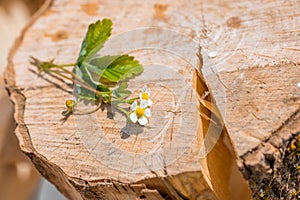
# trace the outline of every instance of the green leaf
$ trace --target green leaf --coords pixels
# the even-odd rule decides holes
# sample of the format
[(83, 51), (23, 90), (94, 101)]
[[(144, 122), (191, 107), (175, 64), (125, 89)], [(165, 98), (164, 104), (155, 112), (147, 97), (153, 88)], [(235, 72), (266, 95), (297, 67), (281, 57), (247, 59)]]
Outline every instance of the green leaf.
[(99, 96), (92, 92), (86, 89), (82, 88), (81, 89), (80, 93), (77, 94), (77, 98), (81, 100), (93, 101), (95, 102), (99, 101)]
[[(95, 102), (100, 100), (101, 99), (100, 96), (93, 92), (82, 87), (80, 87), (80, 89), (77, 95), (77, 98), (83, 100), (93, 101)], [(108, 94), (102, 94), (102, 99), (105, 103), (109, 103), (111, 100), (111, 96)], [(104, 92), (103, 89), (99, 88), (102, 86), (96, 88), (97, 91), (102, 92), (100, 91)], [(105, 92), (107, 92), (111, 91), (109, 90), (107, 91)]]
[(112, 94), (113, 94), (114, 97), (124, 99), (131, 95), (131, 91), (127, 90), (128, 86), (128, 84), (124, 82), (120, 84), (118, 88), (114, 90)]
[(110, 37), (112, 28), (112, 21), (109, 19), (102, 19), (104, 20), (100, 21), (99, 20), (94, 23), (89, 25), (88, 30), (82, 43), (81, 48), (77, 62), (78, 66), (81, 67), (81, 64), (91, 59), (103, 46), (106, 40)]
[[(105, 69), (106, 68), (116, 59), (121, 56), (105, 56), (103, 57), (99, 57), (99, 63), (100, 61), (102, 65), (101, 66), (101, 67), (96, 66), (91, 64), (92, 63), (88, 62), (83, 63), (81, 68), (85, 68), (84, 69), (86, 73), (89, 77), (91, 81), (95, 84), (101, 84), (100, 82), (104, 83), (103, 78), (102, 76)], [(101, 58), (101, 61), (100, 60)]]
[[(82, 43), (80, 52), (77, 61), (77, 65), (75, 69), (77, 75), (88, 85), (96, 90), (100, 92), (109, 92), (111, 91), (108, 86), (108, 84), (114, 84), (120, 81), (123, 81), (141, 73), (143, 71), (143, 67), (139, 63), (134, 57), (126, 55), (109, 56), (99, 57), (93, 58), (97, 52), (101, 49), (108, 38), (110, 37), (112, 28), (112, 21), (109, 19), (103, 19), (102, 21), (98, 21), (94, 23), (89, 25), (88, 30)], [(77, 84), (75, 88), (79, 99), (93, 100), (97, 101), (101, 98), (93, 92)], [(127, 88), (127, 83), (126, 85), (122, 83), (115, 91), (115, 97), (119, 98), (123, 98), (128, 97), (131, 93)], [(102, 94), (102, 100), (107, 103), (111, 102), (111, 94)]]
[(141, 64), (131, 56), (126, 55), (123, 55), (119, 56), (111, 56), (97, 57), (93, 59), (88, 63), (91, 64), (87, 66), (87, 69), (91, 72), (97, 74), (101, 79), (105, 79), (109, 81), (110, 82), (115, 82), (123, 81), (130, 78), (143, 72), (143, 68)]
[[(101, 92), (110, 92), (110, 90), (107, 86), (103, 84), (98, 82), (94, 82), (89, 75), (89, 74), (84, 64), (82, 68), (76, 67), (75, 70), (76, 74), (84, 80), (86, 84), (98, 91)], [(96, 101), (98, 101), (100, 98), (101, 97), (94, 92), (82, 87), (75, 82), (75, 88), (77, 93), (77, 97), (80, 99)], [(102, 97), (105, 102), (108, 102), (110, 99), (110, 95), (106, 94), (102, 94)]]

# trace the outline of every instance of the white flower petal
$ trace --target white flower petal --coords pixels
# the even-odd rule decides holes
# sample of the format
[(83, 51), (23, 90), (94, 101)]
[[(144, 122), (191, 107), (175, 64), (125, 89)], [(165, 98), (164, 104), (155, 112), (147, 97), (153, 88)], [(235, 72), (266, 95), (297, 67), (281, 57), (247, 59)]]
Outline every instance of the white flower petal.
[(148, 123), (148, 119), (146, 117), (142, 116), (142, 117), (138, 119), (139, 124), (142, 125), (146, 125)]
[(145, 116), (147, 117), (151, 117), (151, 113), (152, 114), (150, 109), (148, 108), (146, 109), (145, 110)]
[(134, 104), (131, 105), (131, 111), (135, 111), (137, 108), (137, 102), (136, 101), (132, 103)]
[(148, 101), (144, 100), (141, 100), (140, 103), (140, 107), (142, 108), (146, 108), (148, 105)]
[(139, 96), (140, 100), (142, 100), (142, 93), (140, 93)]
[(136, 113), (135, 114), (134, 112), (130, 114), (130, 118), (132, 122), (136, 123), (138, 119)]
[(146, 93), (148, 93), (149, 98), (151, 94), (151, 89), (149, 88), (147, 88), (146, 91)]
[(142, 89), (142, 92), (140, 93), (147, 93), (149, 97), (151, 94), (151, 89), (146, 86), (148, 85), (144, 85)]
[(148, 106), (151, 107), (153, 103), (151, 99), (148, 99)]

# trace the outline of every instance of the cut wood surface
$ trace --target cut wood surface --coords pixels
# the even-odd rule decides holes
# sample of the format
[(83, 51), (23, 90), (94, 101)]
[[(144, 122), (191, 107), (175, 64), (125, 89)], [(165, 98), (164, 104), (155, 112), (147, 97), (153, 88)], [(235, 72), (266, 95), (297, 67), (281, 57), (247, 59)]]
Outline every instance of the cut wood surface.
[[(16, 132), (21, 148), (31, 159), (41, 173), (58, 187), (69, 199), (133, 199), (137, 198), (158, 199), (169, 197), (176, 199), (250, 199), (248, 185), (242, 178), (239, 168), (249, 183), (271, 179), (274, 163), (280, 167), (281, 154), (280, 149), (299, 131), (300, 90), (296, 85), (300, 81), (299, 58), (299, 41), (300, 27), (299, 2), (279, 1), (262, 2), (258, 1), (161, 1), (156, 3), (151, 1), (63, 1), (47, 1), (12, 49), (6, 74), (7, 87), (15, 104), (15, 117), (18, 124)], [(153, 117), (149, 125), (141, 129), (129, 128), (130, 136), (124, 139), (120, 133), (126, 122), (120, 115), (108, 120), (106, 110), (83, 116), (72, 116), (64, 123), (60, 121), (65, 99), (72, 99), (72, 87), (50, 76), (38, 77), (28, 60), (31, 55), (45, 61), (54, 58), (56, 63), (74, 63), (88, 24), (105, 17), (111, 18), (114, 24), (111, 40), (106, 44), (101, 54), (131, 53), (144, 65), (145, 71), (129, 83), (131, 90), (137, 92), (145, 83), (152, 89), (154, 98)], [(217, 128), (199, 114), (197, 107), (197, 96), (215, 102), (225, 124), (225, 129)], [(212, 150), (204, 158), (202, 142), (215, 145), (205, 146), (205, 150)], [(215, 140), (211, 143), (203, 138), (215, 132)], [(200, 111), (212, 116), (217, 113), (203, 107)], [(250, 184), (252, 192), (262, 186)], [(215, 123), (222, 125), (220, 117)], [(196, 77), (195, 70), (200, 72)], [(264, 175), (259, 177), (258, 172)]]

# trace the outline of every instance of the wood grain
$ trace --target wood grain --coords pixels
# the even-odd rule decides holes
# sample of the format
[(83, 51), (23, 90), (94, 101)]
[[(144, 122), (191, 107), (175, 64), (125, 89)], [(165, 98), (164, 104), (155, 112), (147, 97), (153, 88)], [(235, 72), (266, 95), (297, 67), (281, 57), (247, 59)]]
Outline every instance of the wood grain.
[[(270, 1), (266, 2), (254, 1), (162, 1), (158, 3), (134, 1), (95, 1), (84, 2), (53, 1), (51, 6), (37, 18), (35, 23), (29, 26), (11, 53), (6, 79), (12, 100), (16, 103), (16, 119), (19, 124), (16, 132), (22, 149), (57, 187), (71, 199), (88, 198), (118, 199), (157, 195), (168, 195), (175, 199), (185, 197), (193, 200), (206, 191), (214, 198), (210, 191), (209, 186), (220, 199), (239, 199), (234, 190), (234, 184), (241, 183), (240, 178), (227, 188), (223, 187), (233, 178), (222, 169), (232, 165), (232, 169), (237, 169), (235, 161), (222, 165), (224, 159), (229, 158), (237, 161), (243, 173), (247, 167), (247, 153), (257, 150), (260, 145), (269, 144), (269, 139), (278, 135), (278, 130), (282, 129), (299, 112), (300, 94), (297, 84), (300, 76), (298, 44), (300, 20), (297, 1)], [(34, 56), (44, 60), (55, 58), (56, 63), (72, 63), (76, 59), (87, 24), (108, 16), (114, 23), (112, 38), (104, 47), (102, 54), (130, 53), (143, 63), (146, 72), (130, 82), (130, 88), (137, 93), (141, 84), (148, 83), (154, 93), (154, 112), (156, 117), (140, 135), (138, 131), (125, 140), (121, 138), (119, 133), (125, 123), (124, 119), (117, 115), (114, 120), (106, 119), (106, 111), (87, 116), (72, 116), (63, 125), (60, 120), (65, 100), (72, 98), (72, 88), (50, 76), (39, 78), (31, 71), (35, 68), (28, 63), (29, 56)], [(226, 131), (222, 131), (223, 142), (217, 143), (211, 154), (200, 163), (198, 158), (201, 144), (206, 133), (202, 131), (202, 125), (196, 103), (196, 93), (192, 86), (194, 69), (200, 70), (211, 97), (216, 103), (226, 125)], [(202, 48), (203, 66), (197, 64), (197, 55), (199, 44)], [(185, 181), (179, 176), (182, 172), (188, 177), (199, 177), (199, 179), (189, 178)], [(221, 177), (225, 180), (220, 182), (210, 179)], [(228, 152), (224, 153), (225, 146), (228, 146)], [(198, 172), (193, 176), (189, 176), (192, 172)], [(288, 138), (293, 136), (290, 131)]]

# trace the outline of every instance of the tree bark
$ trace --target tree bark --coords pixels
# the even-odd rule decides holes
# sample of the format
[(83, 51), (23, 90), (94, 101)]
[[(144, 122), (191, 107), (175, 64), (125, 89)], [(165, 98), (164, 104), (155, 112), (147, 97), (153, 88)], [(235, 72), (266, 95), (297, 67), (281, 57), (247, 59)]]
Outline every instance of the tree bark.
[[(159, 3), (134, 1), (101, 1), (85, 2), (63, 1), (47, 1), (40, 13), (28, 26), (21, 37), (12, 49), (6, 74), (7, 87), (15, 106), (15, 117), (18, 124), (16, 131), (22, 151), (28, 155), (42, 175), (58, 187), (60, 191), (70, 199), (187, 199), (250, 199), (251, 194), (256, 198), (269, 195), (273, 198), (297, 198), (297, 179), (286, 180), (288, 186), (295, 190), (293, 194), (288, 192), (278, 193), (284, 170), (286, 166), (283, 161), (287, 155), (284, 150), (299, 132), (299, 117), (300, 93), (297, 84), (300, 80), (299, 59), (297, 45), (299, 37), (300, 15), (297, 15), (299, 3), (273, 1), (264, 3), (253, 1), (229, 1), (225, 2), (213, 1), (163, 1)], [(54, 57), (56, 63), (74, 63), (79, 51), (80, 45), (88, 24), (104, 17), (110, 17), (114, 23), (112, 36), (101, 51), (103, 55), (123, 53), (134, 55), (143, 64), (145, 71), (129, 83), (132, 91), (138, 91), (143, 84), (148, 84), (154, 95), (154, 116), (149, 126), (143, 129), (142, 134), (119, 136), (125, 122), (118, 114), (113, 120), (108, 118), (106, 110), (86, 116), (72, 116), (62, 124), (60, 120), (65, 100), (72, 98), (72, 89), (69, 85), (47, 75), (39, 77), (34, 73), (36, 69), (28, 63), (28, 57), (33, 56), (43, 60), (50, 60)], [(266, 182), (271, 182), (275, 185), (266, 187)], [(297, 158), (289, 162), (298, 163)]]

